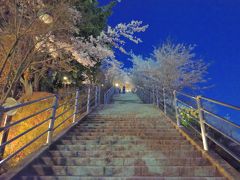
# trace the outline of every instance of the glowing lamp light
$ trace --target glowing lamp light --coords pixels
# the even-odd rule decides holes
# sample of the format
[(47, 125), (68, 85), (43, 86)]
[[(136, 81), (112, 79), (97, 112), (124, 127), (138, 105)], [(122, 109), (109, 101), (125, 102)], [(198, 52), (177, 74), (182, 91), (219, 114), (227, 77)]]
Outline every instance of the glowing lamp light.
[(119, 84), (117, 83), (114, 85), (117, 87), (119, 87)]
[(47, 14), (44, 14), (40, 16), (39, 19), (46, 24), (50, 24), (54, 21), (53, 20), (52, 16), (51, 16)]
[(63, 80), (67, 80), (69, 79), (65, 76), (64, 75)]

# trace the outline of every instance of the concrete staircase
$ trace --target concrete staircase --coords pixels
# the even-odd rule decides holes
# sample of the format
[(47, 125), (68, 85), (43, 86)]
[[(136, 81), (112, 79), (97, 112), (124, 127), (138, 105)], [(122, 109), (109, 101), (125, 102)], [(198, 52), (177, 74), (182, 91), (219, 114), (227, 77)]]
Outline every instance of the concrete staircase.
[(196, 150), (159, 112), (158, 117), (150, 117), (152, 118), (141, 117), (131, 114), (111, 115), (97, 112), (90, 115), (83, 121), (66, 134), (64, 137), (50, 147), (48, 151), (44, 152), (39, 158), (35, 160), (27, 167), (12, 179), (21, 180), (21, 179), (66, 180), (82, 179), (86, 180), (105, 179), (113, 180), (124, 179), (135, 180), (140, 179), (150, 180), (165, 179), (176, 180), (174, 179), (220, 180), (224, 179), (210, 163), (202, 157), (201, 153)]
[(133, 179), (211, 179), (223, 179), (215, 169), (203, 158), (199, 152), (194, 149), (167, 121), (155, 118), (149, 119), (115, 118), (100, 116), (92, 114), (89, 118), (74, 128), (55, 144), (51, 146), (49, 150), (36, 160), (13, 179), (65, 179)]

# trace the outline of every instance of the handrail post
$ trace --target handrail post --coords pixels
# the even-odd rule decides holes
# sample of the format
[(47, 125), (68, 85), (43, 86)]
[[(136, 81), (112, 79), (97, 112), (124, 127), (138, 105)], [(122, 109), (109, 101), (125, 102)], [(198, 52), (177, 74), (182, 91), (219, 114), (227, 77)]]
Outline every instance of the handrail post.
[(177, 97), (176, 90), (173, 91), (174, 99), (174, 104), (176, 116), (177, 126), (179, 126), (180, 128), (181, 124), (179, 117), (177, 103)]
[(166, 107), (167, 109), (166, 103), (166, 99), (165, 88), (163, 88), (163, 97), (164, 109), (164, 113), (167, 114), (167, 112)]
[(145, 105), (146, 103), (146, 98), (145, 93), (145, 89), (141, 90), (143, 91), (143, 101)]
[(95, 89), (95, 107), (97, 107), (98, 103), (98, 86), (96, 86)]
[[(7, 113), (4, 118), (4, 112), (3, 114), (4, 108), (5, 107), (0, 106), (1, 110), (0, 108), (0, 117), (1, 123), (3, 119), (4, 120), (3, 127), (5, 128), (5, 126), (9, 125), (12, 119), (12, 116), (8, 116)], [(9, 129), (5, 129), (2, 132), (2, 136), (1, 140), (0, 145), (5, 144), (3, 143), (7, 142), (9, 131)], [(2, 146), (4, 147), (0, 148), (0, 160), (2, 160), (4, 155), (5, 149), (6, 146)]]
[(104, 105), (106, 105), (106, 92), (104, 95)]
[(149, 97), (150, 95), (147, 88), (145, 94), (144, 92), (145, 96), (144, 94), (145, 103), (148, 104), (149, 102)]
[(48, 133), (47, 136), (47, 140), (46, 144), (49, 145), (51, 144), (53, 135), (54, 124), (55, 122), (56, 113), (58, 105), (58, 95), (55, 95), (52, 108), (52, 112), (51, 119), (49, 125)]
[(143, 103), (147, 103), (145, 101), (145, 95), (144, 90), (141, 90)]
[(100, 106), (101, 102), (101, 87), (99, 85), (98, 90), (98, 103)]
[(147, 103), (150, 104), (151, 104), (151, 91), (152, 90), (148, 89), (148, 93), (149, 95), (147, 99)]
[(0, 105), (0, 122), (3, 122), (4, 111), (4, 107)]
[(203, 146), (204, 150), (208, 151), (208, 149), (207, 136), (205, 127), (203, 114), (202, 110), (201, 97), (202, 96), (197, 96), (196, 99), (198, 110), (199, 121), (200, 123), (201, 133), (203, 144)]
[(150, 90), (146, 89), (146, 96), (145, 94), (146, 103), (149, 103), (150, 95), (149, 91)]
[(153, 86), (152, 95), (152, 103), (154, 106), (155, 102), (155, 90)]
[(107, 90), (107, 91), (104, 95), (104, 103), (105, 105), (110, 103), (110, 98), (114, 95), (115, 91), (115, 89), (116, 88), (112, 87), (111, 88)]
[(77, 122), (76, 121), (76, 119), (78, 112), (79, 102), (80, 94), (80, 90), (78, 89), (76, 89), (75, 101), (74, 110), (73, 123)]
[(90, 108), (90, 99), (91, 87), (89, 87), (88, 90), (87, 103), (87, 114), (89, 114)]
[(159, 109), (159, 92), (156, 88), (157, 92), (156, 90), (156, 100), (157, 106)]

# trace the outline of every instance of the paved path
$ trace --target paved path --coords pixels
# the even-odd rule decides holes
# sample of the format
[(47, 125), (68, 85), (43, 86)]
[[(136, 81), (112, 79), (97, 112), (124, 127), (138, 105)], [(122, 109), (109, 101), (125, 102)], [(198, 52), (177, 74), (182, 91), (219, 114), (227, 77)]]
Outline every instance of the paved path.
[(129, 115), (142, 118), (147, 117), (149, 118), (154, 117), (160, 117), (162, 116), (162, 112), (151, 104), (143, 104), (136, 94), (130, 93), (125, 93), (127, 94), (123, 94), (115, 95), (113, 99), (113, 103), (105, 106), (103, 107), (105, 108), (100, 111), (98, 111), (98, 114), (101, 115), (121, 116), (129, 116)]

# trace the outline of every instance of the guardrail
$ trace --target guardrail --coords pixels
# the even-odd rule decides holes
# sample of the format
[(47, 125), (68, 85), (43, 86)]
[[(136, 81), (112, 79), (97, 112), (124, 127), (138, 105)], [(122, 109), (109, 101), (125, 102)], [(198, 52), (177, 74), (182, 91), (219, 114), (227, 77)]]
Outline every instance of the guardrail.
[(211, 149), (218, 151), (221, 155), (223, 154), (231, 159), (231, 161), (234, 161), (234, 165), (238, 168), (240, 167), (240, 121), (238, 124), (235, 119), (235, 121), (231, 120), (231, 118), (225, 117), (227, 113), (232, 113), (232, 116), (239, 117), (240, 107), (235, 106), (216, 100), (200, 96), (193, 96), (182, 92), (174, 91), (167, 90), (163, 88), (143, 88), (139, 87), (137, 92), (142, 101), (146, 103), (150, 103), (154, 104), (162, 110), (168, 116), (173, 120), (175, 120), (176, 124), (181, 127), (189, 133), (193, 134), (201, 140), (203, 145), (203, 149), (207, 151)]
[[(55, 137), (61, 132), (68, 127), (77, 123), (84, 117), (95, 107), (99, 105), (100, 101), (100, 87), (89, 87), (80, 91), (78, 88), (75, 92), (69, 92), (62, 94), (56, 94), (35, 100), (15, 105), (10, 107), (6, 107), (0, 106), (0, 122), (2, 122), (2, 126), (0, 128), (0, 133), (1, 137), (0, 142), (0, 167), (2, 167), (9, 161), (21, 153), (30, 146), (38, 140), (42, 138), (45, 138), (45, 143), (39, 144), (38, 145), (39, 148), (45, 145), (50, 145), (53, 141), (53, 137)], [(6, 147), (11, 145), (11, 144), (27, 135), (29, 141), (22, 144), (20, 148), (15, 147), (11, 147), (12, 153), (6, 152)], [(29, 108), (34, 106), (37, 108), (35, 112), (19, 119), (13, 119), (20, 113), (28, 112)], [(12, 136), (17, 129), (18, 128), (22, 129), (24, 125), (27, 126), (23, 132), (19, 132), (19, 134)], [(34, 130), (38, 135), (35, 137), (30, 137)], [(47, 107), (42, 107), (38, 105), (38, 103), (47, 104)], [(43, 119), (39, 118), (41, 115), (46, 117)], [(35, 123), (37, 118), (37, 124)]]
[(111, 89), (110, 87), (104, 95), (104, 103), (105, 105), (110, 103), (110, 102), (112, 98), (115, 93), (116, 90), (115, 87), (111, 87)]

